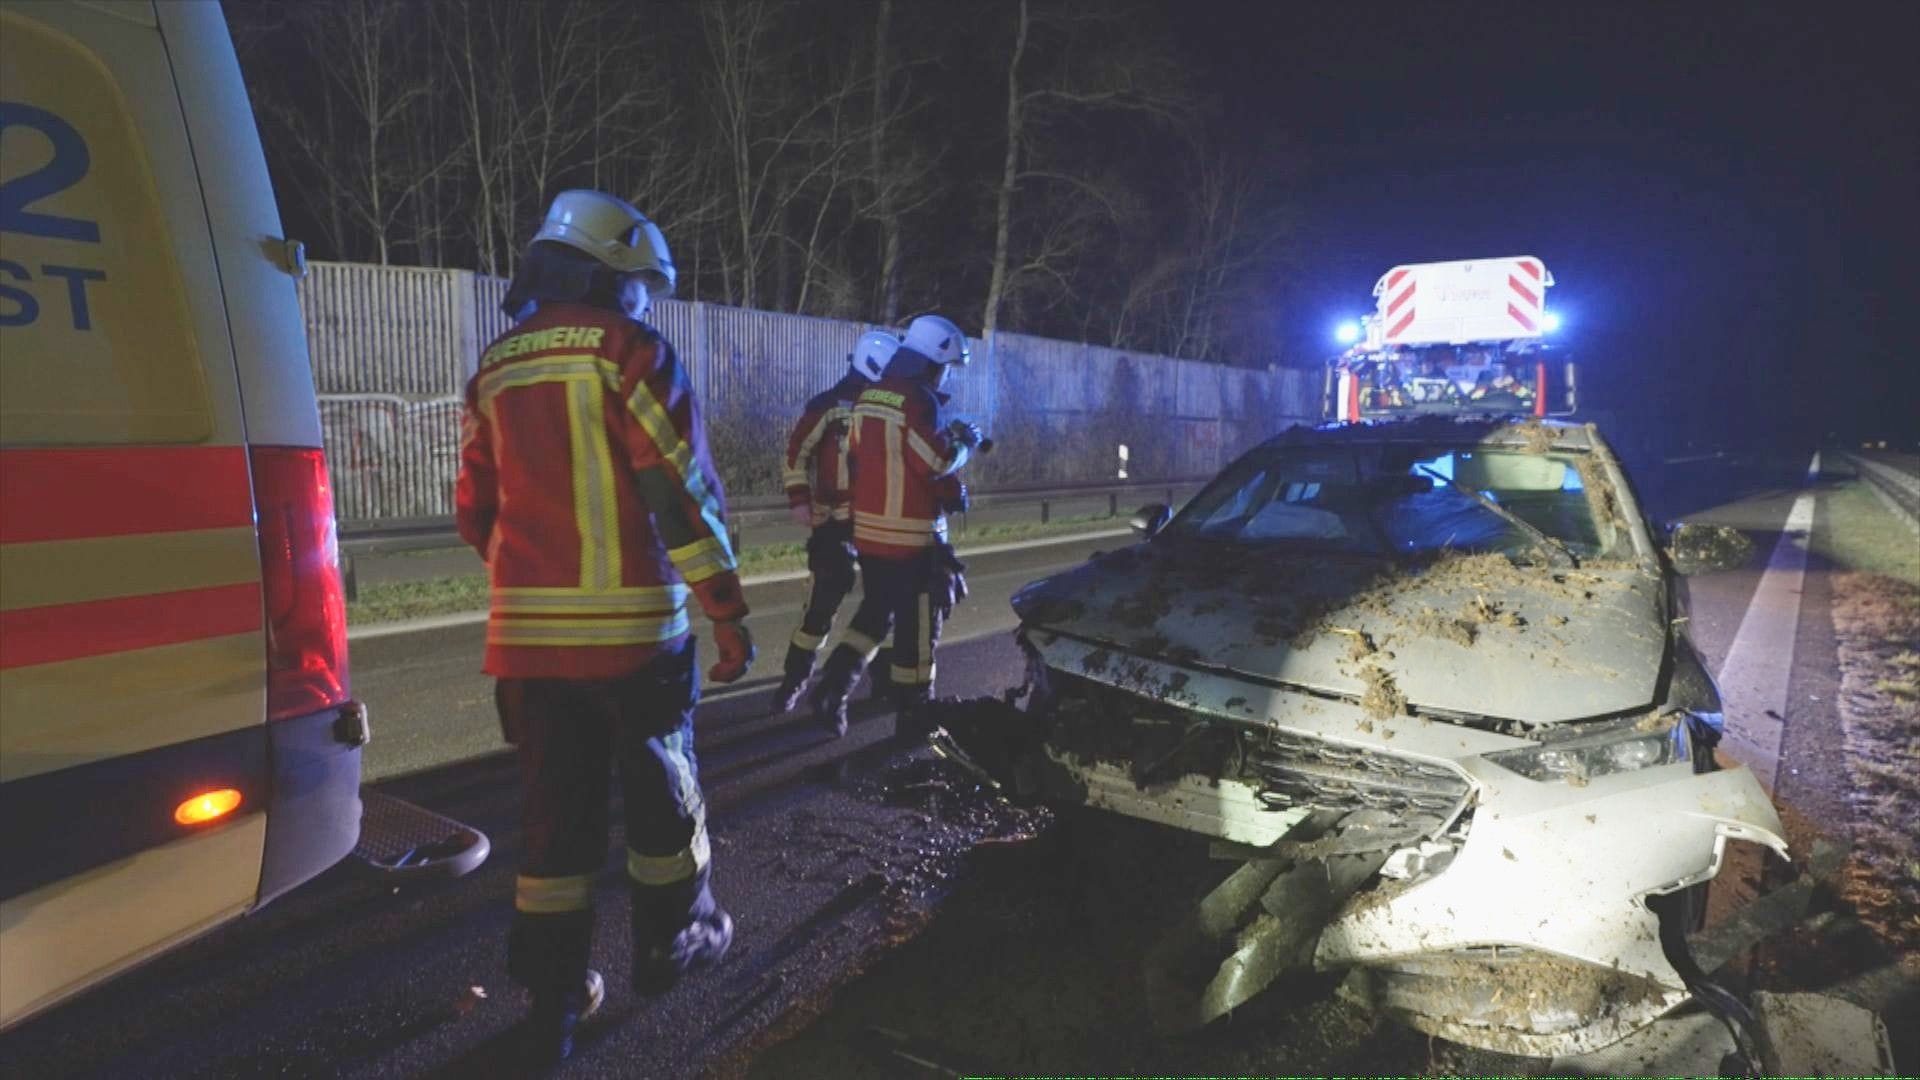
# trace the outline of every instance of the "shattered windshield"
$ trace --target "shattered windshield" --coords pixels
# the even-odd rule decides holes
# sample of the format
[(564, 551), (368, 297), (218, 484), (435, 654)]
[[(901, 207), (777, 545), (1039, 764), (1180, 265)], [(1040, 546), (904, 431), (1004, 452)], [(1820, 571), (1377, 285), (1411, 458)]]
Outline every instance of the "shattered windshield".
[(1527, 526), (1581, 558), (1603, 554), (1613, 541), (1613, 531), (1596, 512), (1575, 453), (1536, 453), (1516, 447), (1383, 444), (1370, 446), (1278, 447), (1256, 451), (1223, 472), (1168, 525), (1168, 536), (1382, 555), (1410, 555), (1449, 549), (1537, 557), (1543, 545)]

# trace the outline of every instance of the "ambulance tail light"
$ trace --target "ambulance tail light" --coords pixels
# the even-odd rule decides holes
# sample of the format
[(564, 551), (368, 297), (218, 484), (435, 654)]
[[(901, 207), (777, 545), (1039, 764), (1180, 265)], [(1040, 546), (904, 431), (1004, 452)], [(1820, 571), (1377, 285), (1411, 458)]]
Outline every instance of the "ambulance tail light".
[(268, 640), (267, 719), (271, 721), (303, 716), (348, 703), (350, 696), (345, 603), (330, 483), (322, 450), (316, 448), (253, 447), (251, 457), (261, 553)]

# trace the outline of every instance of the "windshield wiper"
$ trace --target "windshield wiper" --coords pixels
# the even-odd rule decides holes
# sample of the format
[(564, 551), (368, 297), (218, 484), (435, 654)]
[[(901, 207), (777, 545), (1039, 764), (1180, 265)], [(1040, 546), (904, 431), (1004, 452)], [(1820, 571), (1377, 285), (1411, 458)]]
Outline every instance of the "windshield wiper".
[(1421, 472), (1443, 481), (1456, 490), (1465, 494), (1481, 506), (1517, 528), (1534, 541), (1535, 545), (1564, 560), (1568, 567), (1578, 567), (1578, 560), (1571, 550), (1558, 540), (1499, 504), (1481, 492), (1460, 483), (1455, 479), (1424, 464), (1419, 464), (1415, 467)]

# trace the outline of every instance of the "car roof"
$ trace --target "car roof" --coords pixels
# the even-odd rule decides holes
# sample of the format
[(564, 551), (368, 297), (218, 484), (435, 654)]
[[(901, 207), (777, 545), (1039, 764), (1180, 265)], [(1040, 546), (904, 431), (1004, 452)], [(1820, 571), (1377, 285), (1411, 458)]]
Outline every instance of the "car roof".
[(1355, 445), (1403, 442), (1469, 442), (1586, 452), (1603, 444), (1599, 434), (1589, 425), (1550, 419), (1520, 418), (1461, 418), (1442, 415), (1380, 421), (1334, 422), (1312, 427), (1300, 424), (1261, 443), (1262, 448)]

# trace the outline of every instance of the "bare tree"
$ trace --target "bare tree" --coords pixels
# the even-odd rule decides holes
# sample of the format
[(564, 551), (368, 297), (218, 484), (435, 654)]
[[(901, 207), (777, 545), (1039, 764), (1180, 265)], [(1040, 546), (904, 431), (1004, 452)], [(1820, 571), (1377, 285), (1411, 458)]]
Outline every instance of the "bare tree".
[[(761, 0), (713, 0), (700, 7), (701, 33), (706, 52), (708, 93), (718, 133), (718, 155), (723, 162), (729, 236), (716, 245), (728, 300), (750, 307), (766, 302), (768, 272), (789, 270), (796, 255), (802, 263), (802, 280), (817, 254), (818, 234), (810, 241), (802, 233), (825, 223), (825, 216), (795, 218), (809, 197), (831, 202), (848, 178), (847, 157), (866, 142), (865, 132), (853, 117), (851, 105), (864, 85), (850, 68), (809, 70), (805, 60), (820, 50), (806, 48), (788, 24), (792, 5)], [(775, 282), (772, 291), (776, 305), (793, 292)]]
[[(1116, 38), (1123, 24), (1114, 8), (1052, 8), (1035, 18), (1028, 0), (1017, 0), (1012, 50), (1008, 61), (1003, 165), (995, 195), (994, 240), (990, 279), (982, 317), (983, 335), (993, 333), (1003, 304), (1034, 260), (1017, 261), (1015, 226), (1018, 199), (1031, 185), (1068, 178), (1069, 170), (1029, 168), (1029, 143), (1038, 128), (1105, 111), (1176, 122), (1190, 115), (1192, 103), (1181, 84), (1171, 57), (1155, 45), (1118, 39), (1092, 44), (1092, 38)], [(1030, 80), (1022, 77), (1028, 64), (1038, 69)], [(1066, 58), (1084, 56), (1085, 62), (1067, 63)]]
[(447, 52), (447, 71), (455, 88), (456, 114), (464, 141), (465, 155), (475, 189), (470, 225), (479, 265), (489, 274), (499, 274), (501, 258), (497, 220), (504, 178), (508, 118), (496, 108), (503, 94), (498, 82), (487, 77), (490, 64), (500, 59), (511, 36), (500, 32), (492, 4), (475, 11), (475, 4), (456, 2), (442, 5), (437, 12), (450, 26), (442, 38)]
[[(1280, 225), (1253, 159), (1218, 151), (1167, 47), (1121, 0), (997, 0), (984, 28), (978, 12), (868, 0), (851, 28), (793, 0), (705, 0), (699, 5), (626, 4), (605, 0), (333, 0), (235, 5), (229, 13), (276, 172), (331, 256), (461, 266), (507, 275), (554, 193), (584, 185), (624, 195), (662, 224), (680, 257), (681, 295), (765, 308), (897, 321), (904, 307), (982, 298), (982, 323), (1164, 352), (1217, 354), (1255, 343), (1248, 301), (1272, 279)], [(1005, 79), (974, 98), (922, 72), (975, 62), (985, 33)]]
[(876, 226), (875, 311), (880, 322), (897, 322), (900, 312), (902, 245), (906, 217), (930, 202), (937, 190), (933, 182), (941, 153), (927, 146), (908, 126), (926, 100), (913, 94), (911, 74), (919, 59), (907, 57), (893, 36), (893, 0), (880, 0), (875, 12), (872, 60), (869, 77), (871, 101), (867, 126), (868, 154), (863, 182), (867, 196), (860, 213)]
[(337, 42), (330, 53), (339, 59), (323, 67), (335, 81), (359, 136), (352, 181), (341, 189), (348, 211), (369, 234), (378, 262), (389, 263), (394, 225), (408, 200), (430, 180), (441, 164), (435, 163), (424, 171), (407, 168), (400, 144), (413, 111), (427, 93), (427, 78), (409, 57), (413, 22), (406, 8), (373, 0), (343, 0), (330, 4), (313, 4), (302, 11), (313, 42)]
[(331, 248), (342, 253), (363, 249), (381, 264), (391, 261), (398, 225), (414, 197), (440, 175), (446, 159), (422, 160), (414, 137), (430, 82), (418, 60), (414, 12), (405, 7), (368, 0), (341, 0), (331, 4), (260, 6), (243, 41), (286, 34), (299, 39), (308, 55), (329, 57), (311, 81), (288, 77), (255, 80), (256, 96), (272, 119), (272, 142), (291, 149), (295, 165), (283, 172), (314, 209)]

